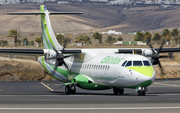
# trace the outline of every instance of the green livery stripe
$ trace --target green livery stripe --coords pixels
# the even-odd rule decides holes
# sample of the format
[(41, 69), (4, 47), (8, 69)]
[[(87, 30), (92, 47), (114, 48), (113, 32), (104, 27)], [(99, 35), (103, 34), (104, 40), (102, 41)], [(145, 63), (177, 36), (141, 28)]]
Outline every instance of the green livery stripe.
[[(43, 24), (42, 22), (43, 26), (42, 24), (43, 30), (44, 31), (45, 31), (47, 35), (47, 38), (49, 38), (49, 40), (54, 47), (56, 48), (56, 46), (54, 44), (48, 29), (47, 24), (45, 17), (45, 15), (41, 15), (42, 20), (43, 18)], [(40, 11), (42, 12), (46, 12), (44, 10), (44, 5), (41, 5), (40, 7)], [(49, 45), (48, 41), (46, 41), (47, 45)], [(43, 35), (44, 35), (44, 34), (43, 33)], [(48, 47), (49, 49), (49, 46)]]
[(146, 76), (151, 77), (152, 77), (154, 70), (152, 66), (130, 66), (132, 67), (127, 67), (125, 68), (130, 69), (140, 73)]
[(49, 72), (47, 73), (55, 79), (59, 81), (66, 82), (58, 78), (52, 74), (50, 73), (45, 64), (44, 55), (41, 59), (42, 64), (44, 68), (46, 71), (47, 72)]
[[(61, 74), (67, 78), (68, 78), (69, 72), (69, 71), (58, 68), (57, 67), (56, 71)], [(50, 65), (51, 68), (55, 68), (55, 66)]]
[(77, 74), (79, 75), (76, 75), (75, 79), (79, 86), (84, 89), (95, 90), (101, 90), (106, 89), (110, 89), (110, 87), (108, 86), (101, 85), (93, 83), (90, 83), (88, 82), (89, 80), (87, 77), (81, 74)]
[(43, 29), (43, 33), (45, 40), (45, 41), (47, 45), (48, 49), (51, 49), (51, 47), (48, 42), (46, 36), (45, 31), (44, 33), (44, 28), (41, 29)]
[(43, 12), (44, 12), (44, 5), (41, 5), (40, 7), (40, 11)]
[(152, 81), (150, 80), (143, 82), (137, 85), (131, 86), (126, 88), (135, 88), (142, 87), (146, 87), (152, 84)]
[[(51, 49), (51, 47), (48, 42), (46, 36), (45, 31), (44, 33), (44, 28), (42, 20), (44, 17), (44, 15), (41, 15), (41, 21), (42, 27), (41, 25), (42, 29), (42, 32), (45, 39), (45, 41), (43, 45), (45, 49)], [(46, 47), (44, 46), (47, 45)]]
[(45, 29), (46, 33), (51, 43), (55, 48), (56, 50), (56, 48), (53, 42), (49, 33), (49, 31), (46, 23), (46, 19), (44, 17), (44, 24), (43, 22)]

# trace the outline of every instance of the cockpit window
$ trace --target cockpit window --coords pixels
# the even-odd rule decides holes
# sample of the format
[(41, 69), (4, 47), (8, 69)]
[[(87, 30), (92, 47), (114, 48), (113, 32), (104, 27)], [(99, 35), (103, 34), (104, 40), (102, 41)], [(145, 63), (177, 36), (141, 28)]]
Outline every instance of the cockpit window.
[(144, 66), (150, 66), (150, 63), (148, 61), (144, 61), (143, 60)]
[(133, 66), (143, 66), (142, 62), (140, 61), (133, 61)]
[(124, 68), (124, 64), (125, 65), (127, 61), (125, 61), (122, 65)]
[(132, 61), (128, 61), (125, 67), (132, 66)]

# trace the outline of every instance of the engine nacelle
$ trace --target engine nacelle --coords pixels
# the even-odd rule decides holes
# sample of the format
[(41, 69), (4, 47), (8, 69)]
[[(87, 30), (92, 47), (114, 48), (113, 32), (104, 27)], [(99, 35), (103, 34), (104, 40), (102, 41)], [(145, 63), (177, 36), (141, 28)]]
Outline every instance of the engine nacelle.
[[(56, 56), (56, 52), (53, 50), (49, 50), (47, 54), (46, 55), (46, 59), (49, 59), (45, 61), (47, 61), (47, 63), (51, 65), (55, 65), (56, 61), (56, 59), (50, 59), (47, 58), (51, 58)], [(58, 50), (58, 52), (59, 52), (59, 51)]]
[(146, 56), (151, 56), (153, 53), (151, 49), (145, 49), (143, 53), (145, 57)]
[[(152, 59), (151, 55), (152, 56), (153, 55), (153, 51), (150, 49), (145, 49), (143, 55), (147, 57), (149, 60), (149, 62), (150, 60), (153, 65), (157, 65), (158, 63), (156, 60)], [(156, 52), (156, 51), (155, 50), (155, 52)]]

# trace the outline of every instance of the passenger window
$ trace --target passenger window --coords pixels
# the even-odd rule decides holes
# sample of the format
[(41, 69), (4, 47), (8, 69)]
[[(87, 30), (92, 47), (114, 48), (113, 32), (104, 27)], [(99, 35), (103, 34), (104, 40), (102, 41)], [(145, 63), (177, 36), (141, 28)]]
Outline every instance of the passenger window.
[(132, 66), (132, 61), (128, 61), (125, 67)]
[(150, 65), (149, 61), (143, 61), (145, 67), (146, 66), (150, 66)]
[(122, 65), (124, 68), (124, 64), (125, 65), (127, 61), (125, 61)]
[(141, 61), (133, 61), (133, 66), (143, 66)]

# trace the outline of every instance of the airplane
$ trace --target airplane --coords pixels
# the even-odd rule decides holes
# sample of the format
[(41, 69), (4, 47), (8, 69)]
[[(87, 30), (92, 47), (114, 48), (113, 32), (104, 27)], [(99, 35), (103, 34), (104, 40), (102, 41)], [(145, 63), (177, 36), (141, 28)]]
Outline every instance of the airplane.
[[(41, 23), (44, 49), (0, 49), (0, 54), (9, 54), (11, 59), (13, 55), (40, 55), (38, 61), (49, 75), (55, 79), (64, 83), (58, 88), (65, 86), (65, 94), (68, 95), (72, 94), (76, 94), (76, 87), (89, 90), (98, 90), (113, 89), (113, 93), (116, 95), (120, 94), (124, 94), (124, 88), (131, 88), (136, 90), (138, 96), (145, 96), (147, 91), (147, 87), (153, 83), (155, 79), (156, 74), (153, 66), (158, 64), (163, 73), (162, 67), (160, 63), (159, 58), (165, 58), (171, 56), (173, 52), (180, 52), (180, 48), (163, 48), (163, 42), (160, 48), (153, 48), (150, 42), (150, 38), (148, 41), (150, 48), (139, 48), (108, 49), (65, 49), (67, 42), (66, 40), (63, 46), (58, 43), (55, 36), (51, 26), (49, 15), (55, 15), (78, 14), (82, 14), (82, 12), (49, 12), (45, 6), (41, 4), (40, 8), (40, 12), (27, 12), (21, 13), (11, 12), (5, 14), (12, 15), (41, 15)], [(169, 56), (160, 56), (159, 53), (169, 53)]]

